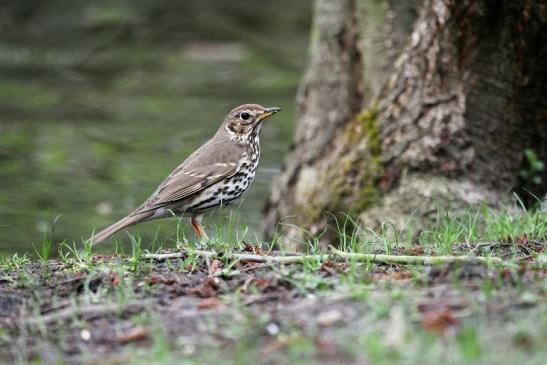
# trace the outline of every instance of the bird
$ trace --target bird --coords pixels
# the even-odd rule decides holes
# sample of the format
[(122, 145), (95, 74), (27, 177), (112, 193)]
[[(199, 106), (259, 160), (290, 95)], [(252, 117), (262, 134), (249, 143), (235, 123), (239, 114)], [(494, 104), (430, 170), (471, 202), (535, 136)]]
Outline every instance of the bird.
[(201, 222), (204, 214), (221, 206), (227, 206), (238, 200), (249, 187), (255, 176), (260, 157), (260, 133), (266, 119), (281, 110), (279, 107), (266, 107), (256, 104), (245, 104), (232, 109), (227, 115), (213, 137), (196, 150), (168, 175), (147, 200), (128, 215), (92, 236), (88, 241), (93, 245), (103, 241), (115, 233), (127, 227), (152, 220), (175, 216), (188, 216), (197, 237), (202, 240), (208, 238)]

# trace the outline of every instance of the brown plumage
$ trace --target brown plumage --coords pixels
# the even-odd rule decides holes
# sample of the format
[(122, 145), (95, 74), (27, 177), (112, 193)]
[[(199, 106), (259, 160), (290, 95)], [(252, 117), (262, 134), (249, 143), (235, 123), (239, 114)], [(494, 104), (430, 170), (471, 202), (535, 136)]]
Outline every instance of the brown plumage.
[(200, 223), (202, 214), (221, 205), (225, 206), (234, 202), (247, 190), (255, 175), (260, 153), (259, 134), (265, 119), (279, 111), (277, 107), (265, 108), (256, 104), (246, 104), (238, 107), (229, 112), (219, 129), (212, 138), (193, 153), (168, 176), (145, 202), (129, 215), (94, 235), (89, 239), (92, 244), (98, 243), (122, 229), (145, 221), (172, 216), (172, 214), (190, 216), (192, 225), (198, 237), (207, 237)]

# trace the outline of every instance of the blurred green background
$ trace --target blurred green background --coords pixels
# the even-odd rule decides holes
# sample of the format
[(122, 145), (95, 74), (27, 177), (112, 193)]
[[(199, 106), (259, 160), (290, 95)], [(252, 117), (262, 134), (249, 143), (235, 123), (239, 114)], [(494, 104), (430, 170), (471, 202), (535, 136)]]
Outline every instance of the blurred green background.
[[(50, 235), (54, 242), (80, 240), (124, 215), (141, 203), (174, 167), (215, 132), (224, 116), (231, 108), (245, 102), (281, 106), (283, 111), (269, 122), (262, 132), (262, 162), (253, 186), (245, 196), (240, 208), (242, 219), (257, 232), (269, 182), (278, 171), (285, 151), (291, 140), (294, 118), (294, 95), (305, 64), (311, 9), (311, 1), (203, 0), (103, 0), (3, 0), (0, 4), (0, 254), (32, 251), (32, 243), (40, 245), (44, 233)], [(147, 239), (157, 233), (168, 238), (175, 231), (175, 222), (169, 220), (145, 224), (131, 229)], [(119, 234), (117, 240), (128, 241), (126, 236)], [(60, 215), (53, 231), (52, 222)]]

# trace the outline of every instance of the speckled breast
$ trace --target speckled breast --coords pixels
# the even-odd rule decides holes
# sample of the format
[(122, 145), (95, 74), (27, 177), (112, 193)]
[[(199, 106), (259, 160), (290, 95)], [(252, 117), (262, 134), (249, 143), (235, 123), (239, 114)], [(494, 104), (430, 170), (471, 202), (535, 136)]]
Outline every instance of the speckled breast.
[(221, 206), (227, 206), (232, 204), (240, 198), (249, 187), (255, 176), (260, 154), (258, 149), (251, 148), (249, 153), (244, 154), (239, 166), (237, 173), (230, 177), (220, 181), (204, 190), (189, 201), (183, 209), (185, 213), (196, 214), (204, 213), (214, 208)]

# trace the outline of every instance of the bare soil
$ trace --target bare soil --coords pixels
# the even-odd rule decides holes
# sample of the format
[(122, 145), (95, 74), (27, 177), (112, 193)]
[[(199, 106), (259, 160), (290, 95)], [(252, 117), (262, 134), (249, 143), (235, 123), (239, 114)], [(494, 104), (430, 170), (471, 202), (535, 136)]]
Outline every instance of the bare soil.
[[(67, 363), (279, 363), (388, 363), (392, 361), (431, 363), (449, 359), (448, 363), (485, 362), (539, 361), (546, 353), (544, 346), (547, 339), (545, 265), (537, 264), (546, 242), (536, 241), (513, 245), (494, 242), (477, 250), (494, 250), (496, 255), (514, 259), (515, 268), (495, 268), (477, 264), (422, 267), (326, 261), (321, 263), (279, 265), (214, 259), (190, 258), (156, 261), (140, 260), (135, 267), (129, 257), (96, 255), (86, 263), (67, 260), (33, 261), (16, 268), (0, 269), (0, 362)], [(461, 245), (455, 251), (467, 252), (478, 247)], [(418, 255), (423, 252), (417, 248), (403, 252)]]

